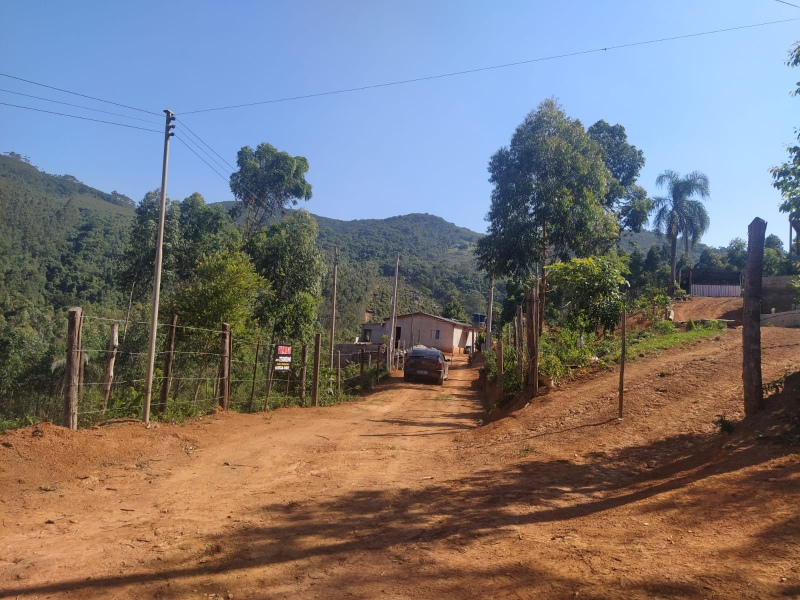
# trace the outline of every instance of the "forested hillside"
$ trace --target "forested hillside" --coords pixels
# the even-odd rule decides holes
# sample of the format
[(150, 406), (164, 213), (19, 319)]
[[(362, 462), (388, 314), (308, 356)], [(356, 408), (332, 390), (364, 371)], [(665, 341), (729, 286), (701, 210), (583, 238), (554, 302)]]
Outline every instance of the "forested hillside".
[[(66, 312), (70, 306), (82, 306), (88, 315), (125, 319), (129, 298), (133, 299), (132, 319), (147, 320), (157, 198), (152, 192), (140, 204), (117, 192), (106, 193), (86, 185), (69, 175), (50, 175), (31, 165), (27, 158), (11, 152), (0, 159), (0, 412), (19, 413), (20, 402), (30, 403), (30, 393), (52, 402), (61, 380), (57, 365), (64, 355)], [(486, 310), (487, 282), (474, 265), (473, 246), (480, 235), (431, 215), (414, 214), (382, 220), (341, 221), (315, 216), (319, 231), (315, 243), (322, 257), (322, 280), (317, 327), (326, 338), (330, 322), (334, 247), (339, 249), (337, 341), (350, 341), (357, 336), (366, 309), (374, 310), (377, 318), (389, 316), (396, 258), (400, 255), (399, 313), (416, 309), (439, 314), (446, 303), (457, 300), (467, 313)], [(227, 211), (232, 203), (206, 205), (199, 193), (169, 204), (164, 262), (164, 310), (172, 309), (181, 289), (192, 289), (197, 258), (237, 243)]]

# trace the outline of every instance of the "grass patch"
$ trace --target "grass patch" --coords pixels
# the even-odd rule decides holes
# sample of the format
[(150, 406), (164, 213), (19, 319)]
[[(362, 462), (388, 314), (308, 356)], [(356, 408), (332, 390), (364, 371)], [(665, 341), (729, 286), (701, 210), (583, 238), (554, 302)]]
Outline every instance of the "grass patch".
[[(627, 342), (626, 355), (628, 359), (635, 360), (638, 356), (669, 349), (673, 347), (690, 343), (700, 339), (717, 336), (726, 329), (726, 324), (718, 321), (707, 321), (694, 329), (686, 331), (681, 331), (672, 327), (653, 330), (643, 330), (632, 335), (630, 333)], [(619, 361), (621, 351), (618, 346), (606, 359), (615, 362)]]
[(439, 395), (438, 400), (449, 400), (453, 398), (453, 396), (452, 394), (448, 394), (444, 393)]
[(521, 457), (527, 456), (535, 451), (534, 447), (527, 444), (523, 446), (517, 451), (517, 455)]

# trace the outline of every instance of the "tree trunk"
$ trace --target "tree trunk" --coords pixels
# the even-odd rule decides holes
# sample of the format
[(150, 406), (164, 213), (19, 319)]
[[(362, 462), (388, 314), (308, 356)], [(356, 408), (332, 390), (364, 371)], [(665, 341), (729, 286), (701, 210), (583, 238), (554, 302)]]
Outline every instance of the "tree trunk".
[(672, 236), (670, 241), (671, 247), (670, 249), (671, 253), (670, 257), (671, 271), (671, 277), (668, 288), (668, 292), (670, 297), (674, 295), (675, 291), (676, 266), (677, 252), (677, 234)]
[(760, 321), (761, 309), (763, 256), (766, 221), (756, 217), (748, 227), (748, 244), (744, 291), (743, 324), (743, 369), (742, 374), (743, 382), (745, 415), (753, 415), (764, 407), (762, 380)]

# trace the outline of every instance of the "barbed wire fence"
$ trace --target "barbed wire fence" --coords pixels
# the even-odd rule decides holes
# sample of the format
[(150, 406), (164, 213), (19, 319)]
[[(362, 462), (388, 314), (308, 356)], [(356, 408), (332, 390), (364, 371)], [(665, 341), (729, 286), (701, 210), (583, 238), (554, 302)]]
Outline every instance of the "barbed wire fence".
[[(266, 342), (259, 337), (259, 332), (238, 331), (232, 334), (229, 326), (222, 323), (219, 330), (183, 325), (174, 314), (171, 323), (158, 324), (151, 407), (153, 418), (164, 420), (176, 420), (222, 409), (244, 412), (266, 411), (289, 406), (311, 406), (314, 398), (318, 407), (334, 404), (370, 390), (376, 385), (385, 369), (385, 354), (380, 345), (371, 345), (350, 353), (337, 352), (334, 367), (320, 363), (316, 392), (313, 388), (314, 352), (306, 345), (283, 341), (279, 344)], [(61, 376), (62, 385), (54, 396), (63, 398), (63, 425), (74, 429), (122, 419), (141, 419), (145, 392), (149, 322), (88, 315), (78, 308), (69, 311), (66, 360), (54, 362), (54, 377)], [(291, 346), (291, 361), (280, 365), (283, 370), (277, 370), (276, 351), (278, 346)], [(328, 358), (317, 354), (317, 362), (328, 363)]]

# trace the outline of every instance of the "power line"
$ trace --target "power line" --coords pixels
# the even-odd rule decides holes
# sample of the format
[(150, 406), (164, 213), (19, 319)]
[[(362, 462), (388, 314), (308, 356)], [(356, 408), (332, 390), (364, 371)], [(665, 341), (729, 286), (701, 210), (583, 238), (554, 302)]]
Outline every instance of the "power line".
[(207, 147), (218, 157), (230, 167), (231, 169), (236, 170), (236, 168), (232, 165), (220, 155), (210, 146), (204, 141), (192, 130), (189, 127), (184, 121), (178, 119), (181, 123), (185, 129), (186, 129), (203, 144)]
[(402, 85), (452, 77), (543, 62), (628, 48), (698, 37), (708, 36), (723, 33), (772, 25), (798, 21), (800, 18), (787, 19), (740, 26), (655, 39), (567, 53), (490, 66), (445, 73), (415, 78), (309, 94), (254, 102), (190, 111), (182, 111), (184, 115), (210, 112), (307, 99)]
[(0, 73), (0, 76), (20, 81), (31, 84), (66, 93), (109, 104), (152, 115), (161, 116), (159, 113), (154, 112), (103, 99), (56, 87), (3, 73)]
[[(176, 135), (175, 138), (185, 145), (192, 152), (213, 171), (222, 179), (227, 183), (230, 184), (229, 178), (223, 175), (218, 171), (207, 161), (190, 146), (180, 137)], [(248, 188), (243, 186), (245, 191), (251, 195), (252, 197), (256, 198), (259, 196), (253, 192)], [(198, 147), (202, 151), (207, 155), (209, 153), (205, 152), (195, 141), (188, 137), (185, 139), (187, 139)], [(222, 160), (228, 164), (231, 168), (235, 170), (235, 168), (231, 165), (223, 158)], [(216, 154), (218, 154), (212, 149), (209, 145), (209, 149)], [(186, 127), (184, 122), (182, 126)], [(225, 168), (220, 165), (223, 169)], [(218, 161), (214, 161), (218, 163), (219, 165)], [(193, 133), (193, 135), (197, 135)]]
[(120, 123), (86, 117), (41, 109), (25, 106), (1, 102), (0, 105), (19, 108), (34, 111), (56, 115), (95, 122), (113, 125), (157, 133), (162, 133), (160, 131), (127, 124)]
[(8, 93), (44, 101), (83, 109), (102, 113), (134, 120), (141, 121), (152, 124), (159, 124), (153, 121), (136, 117), (132, 117), (124, 114), (84, 106), (56, 100), (4, 89), (0, 89), (0, 92)]
[(797, 8), (800, 8), (800, 5), (793, 4), (784, 0), (774, 0), (777, 2), (790, 6)]
[(207, 161), (190, 146), (180, 137), (176, 135), (175, 138), (183, 144), (215, 173), (222, 179), (228, 183), (230, 183), (228, 179), (218, 171)]
[(186, 135), (186, 139), (213, 161), (224, 171), (226, 168), (220, 161), (216, 159), (206, 150), (190, 137)]

